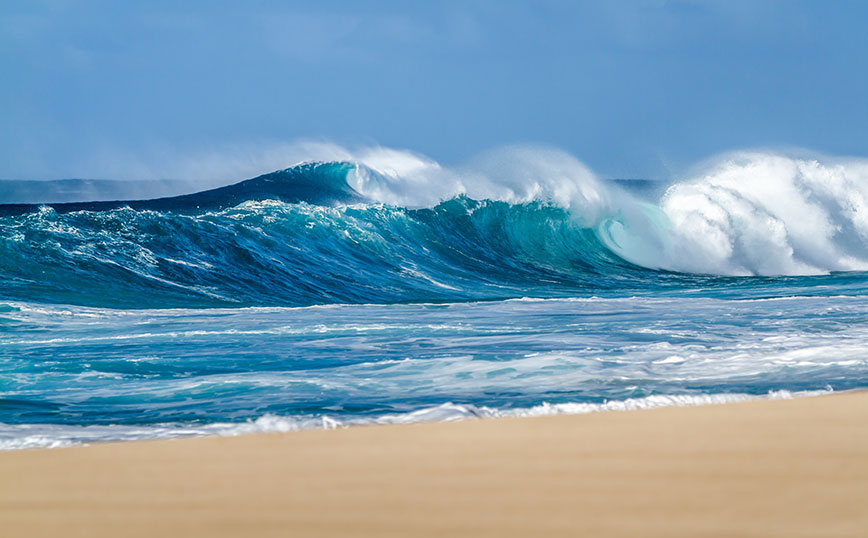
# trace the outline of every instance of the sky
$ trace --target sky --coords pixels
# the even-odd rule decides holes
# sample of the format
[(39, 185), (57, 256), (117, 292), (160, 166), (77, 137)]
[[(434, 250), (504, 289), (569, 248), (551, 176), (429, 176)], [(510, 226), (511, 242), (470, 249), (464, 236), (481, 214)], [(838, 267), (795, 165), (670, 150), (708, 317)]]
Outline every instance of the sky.
[(698, 161), (725, 151), (749, 148), (799, 148), (836, 155), (868, 156), (868, 31), (868, 3), (839, 1), (527, 1), (345, 1), (273, 2), (171, 1), (127, 2), (4, 0), (0, 6), (0, 177), (22, 179), (80, 177), (134, 179), (218, 174), (234, 160), (272, 164), (299, 141), (330, 141), (350, 147), (379, 145), (413, 150), (444, 163), (459, 163), (485, 150), (507, 144), (543, 144), (569, 151), (603, 177), (668, 178)]

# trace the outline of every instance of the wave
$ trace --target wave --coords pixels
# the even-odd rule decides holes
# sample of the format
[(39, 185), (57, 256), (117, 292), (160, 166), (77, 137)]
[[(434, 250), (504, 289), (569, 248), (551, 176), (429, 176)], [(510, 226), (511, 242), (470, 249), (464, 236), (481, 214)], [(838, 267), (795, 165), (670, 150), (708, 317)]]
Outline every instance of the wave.
[(228, 186), (175, 197), (133, 201), (0, 205), (0, 298), (113, 307), (146, 307), (418, 302), (495, 299), (526, 296), (553, 297), (704, 283), (715, 276), (815, 275), (868, 269), (868, 163), (857, 160), (819, 161), (758, 152), (726, 155), (687, 179), (671, 184), (658, 200), (648, 200), (610, 181), (601, 181), (577, 159), (560, 151), (541, 148), (508, 148), (483, 155), (464, 167), (451, 169), (419, 155), (391, 150), (369, 151), (354, 161), (305, 163)]

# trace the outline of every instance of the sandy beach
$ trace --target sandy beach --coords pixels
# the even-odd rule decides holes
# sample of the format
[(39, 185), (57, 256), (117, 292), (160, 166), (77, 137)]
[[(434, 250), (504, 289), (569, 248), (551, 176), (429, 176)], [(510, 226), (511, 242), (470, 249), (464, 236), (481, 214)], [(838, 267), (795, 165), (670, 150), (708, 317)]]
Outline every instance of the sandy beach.
[(868, 536), (868, 392), (788, 400), (539, 418), (482, 420), (214, 438), (110, 444), (49, 450), (12, 451), (0, 454), (0, 528), (4, 537), (84, 536), (493, 536), (758, 536)]

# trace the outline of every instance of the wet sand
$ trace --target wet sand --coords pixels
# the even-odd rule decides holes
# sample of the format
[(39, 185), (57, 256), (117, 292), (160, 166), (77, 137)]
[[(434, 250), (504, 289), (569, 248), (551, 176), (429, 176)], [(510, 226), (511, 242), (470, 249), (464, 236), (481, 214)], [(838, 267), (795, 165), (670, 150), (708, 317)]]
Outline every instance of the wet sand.
[(0, 534), (4, 537), (70, 536), (93, 537), (359, 536), (396, 537), (439, 536), (506, 537), (516, 536), (805, 537), (868, 536), (868, 393), (860, 392), (791, 400), (535, 418), (478, 420), (449, 423), (358, 427), (340, 430), (111, 444), (48, 450), (0, 452)]

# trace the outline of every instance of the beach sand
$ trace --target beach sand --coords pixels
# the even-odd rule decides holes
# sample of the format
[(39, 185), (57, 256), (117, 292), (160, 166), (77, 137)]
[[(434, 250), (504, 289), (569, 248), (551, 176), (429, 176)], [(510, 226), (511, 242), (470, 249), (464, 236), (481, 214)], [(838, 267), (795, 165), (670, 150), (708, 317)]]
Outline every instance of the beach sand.
[(0, 453), (0, 533), (3, 537), (80, 536), (84, 537), (365, 536), (392, 537), (443, 536), (503, 537), (568, 536), (803, 537), (868, 536), (868, 393), (859, 392), (801, 399), (582, 415), (385, 426), (219, 438), (104, 444), (86, 447)]

